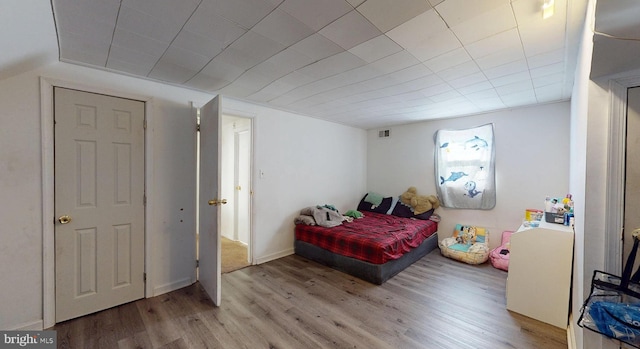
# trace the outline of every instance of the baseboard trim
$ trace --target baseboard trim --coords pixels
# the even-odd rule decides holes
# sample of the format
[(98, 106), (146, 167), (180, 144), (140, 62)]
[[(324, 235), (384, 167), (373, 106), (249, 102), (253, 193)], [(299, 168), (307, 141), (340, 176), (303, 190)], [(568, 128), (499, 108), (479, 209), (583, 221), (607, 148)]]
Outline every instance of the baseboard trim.
[(43, 330), (44, 322), (42, 319), (41, 320), (37, 320), (29, 322), (26, 322), (18, 325), (12, 329), (10, 330), (17, 331), (21, 331), (34, 330), (38, 331)]
[(178, 280), (174, 282), (158, 286), (153, 288), (153, 294), (148, 297), (152, 297), (164, 294), (185, 287), (189, 286), (195, 282), (190, 278), (183, 278), (185, 279)]
[(260, 264), (268, 262), (277, 259), (290, 255), (294, 254), (294, 249), (292, 248), (280, 252), (265, 256), (264, 257), (256, 258), (256, 264)]
[(567, 339), (568, 349), (577, 349), (575, 331), (575, 324), (574, 324), (572, 315), (570, 315), (569, 320), (569, 325), (567, 329)]

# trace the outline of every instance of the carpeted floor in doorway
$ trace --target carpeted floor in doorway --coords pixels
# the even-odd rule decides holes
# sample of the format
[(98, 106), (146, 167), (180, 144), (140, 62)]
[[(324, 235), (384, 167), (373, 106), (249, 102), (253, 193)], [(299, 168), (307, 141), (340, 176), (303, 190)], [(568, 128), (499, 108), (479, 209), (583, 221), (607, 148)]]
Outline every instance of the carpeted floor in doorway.
[(222, 237), (221, 256), (221, 272), (226, 273), (240, 269), (245, 267), (249, 265), (248, 261), (248, 257), (247, 246), (239, 242), (235, 241)]

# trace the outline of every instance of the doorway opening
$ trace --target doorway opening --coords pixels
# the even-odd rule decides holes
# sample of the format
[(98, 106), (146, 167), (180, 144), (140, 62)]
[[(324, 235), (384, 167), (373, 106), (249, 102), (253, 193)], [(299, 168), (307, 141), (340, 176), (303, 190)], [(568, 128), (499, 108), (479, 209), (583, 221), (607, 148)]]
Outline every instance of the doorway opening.
[(251, 236), (250, 232), (251, 202), (251, 160), (252, 138), (252, 119), (248, 118), (223, 114), (221, 122), (221, 162), (222, 166), (221, 173), (221, 196), (229, 199), (229, 204), (221, 206), (221, 269), (222, 273), (234, 271), (245, 267), (251, 264)]

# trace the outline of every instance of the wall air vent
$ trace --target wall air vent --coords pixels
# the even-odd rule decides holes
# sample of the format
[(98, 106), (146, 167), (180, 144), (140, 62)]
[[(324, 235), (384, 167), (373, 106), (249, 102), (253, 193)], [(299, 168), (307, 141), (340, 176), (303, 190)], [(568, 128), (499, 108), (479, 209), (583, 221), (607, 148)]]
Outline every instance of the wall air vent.
[(386, 129), (382, 130), (379, 130), (378, 133), (378, 137), (381, 138), (389, 138), (391, 135), (390, 129)]

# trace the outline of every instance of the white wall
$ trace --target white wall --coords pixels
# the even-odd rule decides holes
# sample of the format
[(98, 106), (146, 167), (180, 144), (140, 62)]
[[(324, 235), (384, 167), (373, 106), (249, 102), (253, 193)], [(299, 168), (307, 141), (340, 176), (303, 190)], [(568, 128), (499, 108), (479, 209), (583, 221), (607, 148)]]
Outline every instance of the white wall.
[(253, 206), (254, 259), (260, 263), (293, 253), (293, 220), (302, 208), (319, 204), (333, 204), (342, 212), (355, 207), (366, 191), (366, 131), (243, 102), (225, 97), (223, 104), (223, 111), (232, 115), (255, 115), (254, 130)]
[(516, 230), (523, 221), (525, 208), (543, 209), (545, 196), (563, 196), (569, 191), (569, 123), (570, 119), (569, 102), (551, 104), (507, 110), (472, 116), (431, 121), (391, 127), (391, 138), (379, 140), (376, 129), (368, 132), (368, 172), (367, 189), (389, 196), (399, 195), (411, 186), (415, 186), (422, 195), (436, 194), (436, 182), (434, 172), (434, 133), (440, 129), (462, 129), (493, 123), (496, 151), (495, 156), (496, 187), (497, 203), (493, 210), (468, 210), (440, 208), (435, 212), (442, 216), (438, 231), (440, 239), (451, 235), (455, 223), (472, 224), (487, 227), (492, 233), (490, 242), (493, 247), (499, 245), (501, 232), (505, 230)]
[[(148, 202), (152, 205), (147, 210), (151, 223), (147, 228), (147, 237), (151, 242), (150, 260), (154, 274), (149, 276), (153, 296), (190, 283), (194, 265), (185, 249), (190, 249), (194, 242), (195, 220), (195, 122), (187, 102), (192, 101), (202, 104), (213, 96), (195, 91), (63, 63), (53, 64), (0, 81), (0, 196), (2, 200), (0, 219), (4, 222), (0, 238), (0, 263), (4, 268), (0, 298), (0, 329), (42, 328), (43, 310), (43, 216), (40, 92), (39, 77), (45, 76), (52, 80), (65, 81), (104, 91), (113, 91), (151, 97), (153, 101), (153, 116), (146, 136), (152, 138), (153, 149), (146, 149), (151, 155), (153, 181), (149, 183)], [(299, 209), (309, 205), (330, 203), (349, 209), (365, 191), (366, 131), (236, 101), (225, 99), (230, 107), (256, 115), (255, 158), (256, 169), (264, 170), (265, 178), (259, 178), (255, 172), (254, 205), (255, 256), (258, 261), (265, 261), (292, 253), (293, 239), (293, 218)]]

